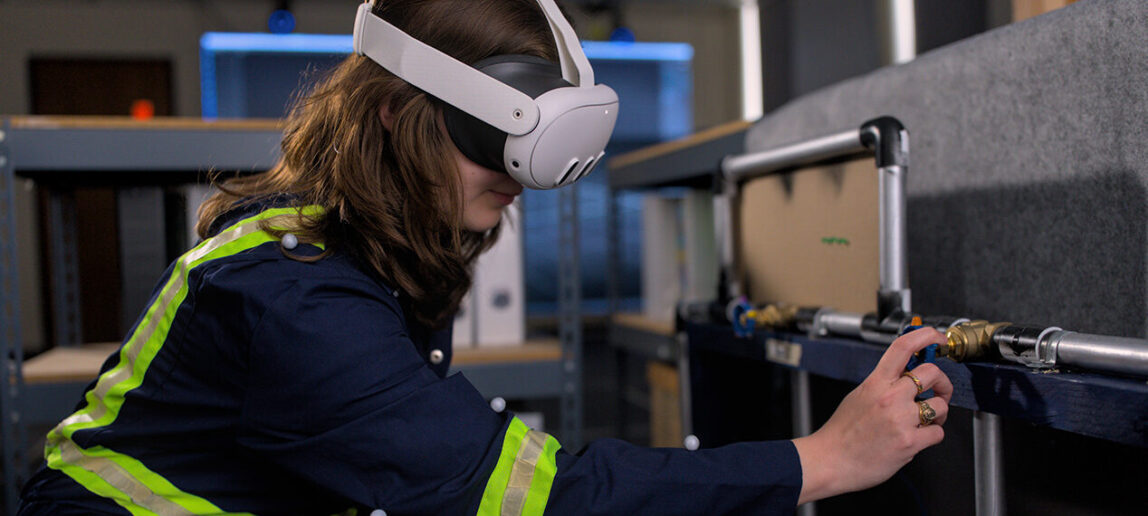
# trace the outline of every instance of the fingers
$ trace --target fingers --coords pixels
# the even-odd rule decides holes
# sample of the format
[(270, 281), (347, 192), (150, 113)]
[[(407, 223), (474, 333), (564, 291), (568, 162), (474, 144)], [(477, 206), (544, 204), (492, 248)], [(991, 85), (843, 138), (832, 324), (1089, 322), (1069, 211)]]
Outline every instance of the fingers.
[(918, 451), (922, 450), (940, 443), (944, 437), (944, 429), (940, 426), (935, 424), (922, 427), (917, 431), (917, 441)]
[(921, 383), (919, 391), (917, 384), (908, 376), (903, 373), (895, 384), (898, 389), (911, 393), (914, 397), (922, 392), (932, 389), (935, 395), (941, 397), (947, 402), (951, 401), (953, 390), (952, 382), (944, 372), (937, 366), (931, 363), (926, 363), (915, 368), (910, 372)]
[(904, 370), (912, 355), (931, 344), (941, 344), (946, 343), (945, 336), (934, 328), (928, 327), (919, 329), (899, 337), (891, 344), (874, 369), (873, 375), (882, 377), (891, 382), (895, 381)]
[[(938, 426), (943, 425), (947, 418), (949, 410), (949, 405), (947, 401), (938, 396), (924, 400), (935, 413), (935, 417), (930, 424), (921, 426), (922, 429), (932, 426)], [(920, 421), (920, 406), (914, 403), (914, 408), (917, 412), (918, 422)]]

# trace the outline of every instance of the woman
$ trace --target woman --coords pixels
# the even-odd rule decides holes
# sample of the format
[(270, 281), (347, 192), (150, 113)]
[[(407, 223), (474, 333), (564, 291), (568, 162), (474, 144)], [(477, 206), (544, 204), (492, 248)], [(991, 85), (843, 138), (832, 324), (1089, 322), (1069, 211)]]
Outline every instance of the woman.
[[(25, 487), (21, 514), (206, 514), (228, 512), (267, 514), (466, 514), (791, 513), (796, 504), (871, 486), (891, 476), (920, 450), (940, 441), (952, 384), (934, 365), (920, 366), (910, 378), (901, 374), (912, 353), (943, 338), (935, 329), (918, 330), (895, 341), (871, 376), (845, 399), (829, 422), (815, 434), (790, 441), (740, 444), (709, 450), (643, 449), (615, 440), (597, 441), (576, 454), (509, 415), (495, 413), (462, 376), (445, 377), (450, 359), (449, 323), (471, 281), (470, 269), (476, 257), (497, 238), (502, 212), (523, 189), (510, 175), (478, 164), (459, 150), (444, 124), (444, 104), (361, 56), (351, 56), (293, 110), (288, 122), (281, 162), (265, 174), (231, 180), (203, 206), (198, 231), (204, 240), (170, 267), (146, 310), (118, 353), (110, 357), (75, 412), (49, 433), (45, 466)], [(373, 13), (414, 37), (468, 64), (499, 55), (527, 55), (557, 63), (557, 46), (536, 0), (388, 0), (373, 7)], [(935, 425), (921, 419), (913, 398), (922, 389), (934, 389)]]

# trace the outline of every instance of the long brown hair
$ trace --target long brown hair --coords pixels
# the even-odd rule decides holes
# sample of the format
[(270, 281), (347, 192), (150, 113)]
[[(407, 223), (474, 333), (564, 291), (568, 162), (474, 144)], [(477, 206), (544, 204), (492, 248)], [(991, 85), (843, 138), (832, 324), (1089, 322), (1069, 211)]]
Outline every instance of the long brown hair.
[[(440, 126), (442, 103), (363, 57), (352, 55), (340, 64), (308, 94), (297, 99), (287, 118), (281, 160), (268, 172), (233, 178), (218, 185), (220, 190), (201, 206), (196, 231), (205, 239), (214, 219), (244, 200), (279, 194), (292, 195), (300, 205), (322, 205), (326, 214), (313, 218), (301, 215), (291, 231), (302, 241), (322, 241), (327, 252), (346, 252), (404, 294), (405, 306), (419, 322), (437, 328), (447, 325), (472, 281), (471, 266), (479, 254), (495, 242), (499, 227), (480, 235), (463, 229), (461, 185), (448, 137)], [(535, 0), (385, 0), (374, 5), (373, 12), (414, 37), (468, 64), (494, 55), (525, 54), (557, 61), (556, 48), (546, 20)], [(385, 130), (379, 115), (385, 101), (393, 119), (392, 131)]]

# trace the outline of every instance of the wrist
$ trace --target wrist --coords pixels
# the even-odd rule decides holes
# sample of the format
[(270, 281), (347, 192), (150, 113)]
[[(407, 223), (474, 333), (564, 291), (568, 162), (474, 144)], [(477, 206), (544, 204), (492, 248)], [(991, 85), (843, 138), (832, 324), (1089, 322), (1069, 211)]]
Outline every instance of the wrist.
[(793, 439), (792, 442), (797, 450), (802, 471), (802, 485), (798, 500), (798, 505), (829, 497), (838, 494), (836, 475), (839, 471), (839, 464), (834, 464), (827, 446), (817, 433), (807, 436)]

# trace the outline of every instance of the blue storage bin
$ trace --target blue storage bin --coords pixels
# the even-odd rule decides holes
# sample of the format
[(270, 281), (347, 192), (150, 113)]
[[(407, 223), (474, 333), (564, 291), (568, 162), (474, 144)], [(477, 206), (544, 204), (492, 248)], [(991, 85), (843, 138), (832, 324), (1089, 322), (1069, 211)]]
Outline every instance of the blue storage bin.
[[(284, 116), (294, 94), (340, 61), (352, 51), (352, 38), (348, 35), (243, 33), (206, 33), (200, 39), (202, 116), (210, 118), (275, 118)], [(596, 82), (610, 85), (620, 96), (620, 112), (614, 135), (616, 141), (630, 143), (651, 143), (684, 136), (692, 132), (692, 46), (683, 43), (621, 42), (591, 42), (584, 42), (583, 47), (595, 70)]]

